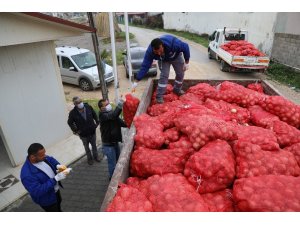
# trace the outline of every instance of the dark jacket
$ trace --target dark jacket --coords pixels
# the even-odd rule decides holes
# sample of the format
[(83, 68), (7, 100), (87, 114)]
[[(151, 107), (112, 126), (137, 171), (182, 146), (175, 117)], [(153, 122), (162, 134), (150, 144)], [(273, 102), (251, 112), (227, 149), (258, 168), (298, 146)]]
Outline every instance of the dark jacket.
[(95, 134), (95, 131), (99, 123), (97, 116), (95, 112), (91, 106), (86, 103), (84, 103), (84, 104), (86, 111), (86, 120), (84, 119), (78, 110), (76, 106), (70, 111), (68, 120), (68, 124), (73, 132), (79, 134), (79, 136), (84, 137), (90, 136)]
[(118, 105), (115, 109), (109, 112), (104, 111), (100, 111), (99, 114), (100, 128), (102, 143), (105, 144), (113, 144), (118, 142), (122, 142), (121, 126), (122, 127), (127, 127), (125, 123), (122, 119), (118, 118), (121, 113), (122, 109), (122, 105)]
[[(42, 206), (48, 206), (57, 202), (56, 194), (54, 188), (57, 182), (54, 178), (49, 178), (49, 176), (41, 170), (36, 167), (30, 162), (28, 158), (27, 158), (21, 170), (21, 181), (24, 186), (29, 193), (34, 202)], [(50, 156), (46, 156), (45, 162), (49, 165), (56, 175), (56, 167), (59, 163), (57, 160)]]
[(163, 43), (164, 51), (164, 56), (162, 59), (160, 56), (153, 53), (153, 50), (151, 45), (149, 45), (146, 51), (143, 62), (141, 66), (141, 68), (138, 74), (137, 75), (137, 80), (141, 80), (147, 73), (153, 62), (153, 60), (170, 61), (172, 61), (176, 59), (182, 51), (185, 61), (185, 62), (189, 62), (190, 57), (190, 53), (188, 44), (171, 35), (164, 35), (160, 37), (160, 38)]

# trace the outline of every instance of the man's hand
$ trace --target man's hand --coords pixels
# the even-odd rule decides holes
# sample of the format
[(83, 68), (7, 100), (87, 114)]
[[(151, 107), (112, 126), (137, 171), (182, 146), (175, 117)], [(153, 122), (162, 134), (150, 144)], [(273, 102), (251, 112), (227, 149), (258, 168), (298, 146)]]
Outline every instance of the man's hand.
[(59, 165), (56, 166), (57, 172), (61, 172), (67, 169), (68, 168), (64, 165), (57, 164)]
[(138, 83), (136, 82), (134, 82), (132, 83), (131, 92), (134, 93), (138, 85)]
[(58, 173), (55, 177), (54, 177), (57, 182), (62, 180), (66, 178), (66, 174), (63, 172)]
[(186, 63), (184, 63), (183, 67), (183, 71), (185, 71), (189, 69), (189, 65)]

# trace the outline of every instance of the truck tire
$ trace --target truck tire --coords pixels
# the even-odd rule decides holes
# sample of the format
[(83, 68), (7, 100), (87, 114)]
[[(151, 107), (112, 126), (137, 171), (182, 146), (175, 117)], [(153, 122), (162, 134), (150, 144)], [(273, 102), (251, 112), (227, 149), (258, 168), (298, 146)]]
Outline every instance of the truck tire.
[(208, 57), (209, 59), (213, 59), (213, 58), (210, 48), (208, 51)]
[(229, 72), (230, 70), (230, 66), (223, 60), (221, 60), (220, 65), (220, 70), (223, 72)]
[(79, 82), (79, 84), (80, 88), (84, 91), (89, 91), (93, 89), (93, 87), (91, 83), (88, 79), (82, 78)]

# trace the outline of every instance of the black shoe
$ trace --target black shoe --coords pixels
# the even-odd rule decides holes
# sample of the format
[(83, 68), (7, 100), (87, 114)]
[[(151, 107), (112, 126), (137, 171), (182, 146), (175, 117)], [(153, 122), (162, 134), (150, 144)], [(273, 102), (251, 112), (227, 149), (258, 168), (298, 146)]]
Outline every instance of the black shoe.
[(89, 161), (88, 159), (88, 164), (91, 165), (93, 164), (93, 160), (91, 158)]
[(179, 96), (186, 94), (185, 93), (183, 90), (178, 90), (180, 91), (174, 90), (173, 89), (173, 93), (174, 93)]

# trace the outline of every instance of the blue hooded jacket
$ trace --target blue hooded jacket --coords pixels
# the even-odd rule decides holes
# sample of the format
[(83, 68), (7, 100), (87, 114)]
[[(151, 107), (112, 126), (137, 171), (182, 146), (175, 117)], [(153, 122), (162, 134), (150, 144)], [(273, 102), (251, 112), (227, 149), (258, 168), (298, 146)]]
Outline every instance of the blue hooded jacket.
[(190, 58), (190, 53), (188, 44), (171, 35), (164, 35), (159, 38), (163, 43), (164, 51), (164, 57), (162, 58), (158, 55), (154, 54), (150, 43), (145, 54), (143, 62), (141, 66), (141, 68), (136, 78), (137, 80), (141, 80), (147, 73), (151, 66), (153, 62), (153, 60), (160, 60), (168, 62), (168, 61), (172, 61), (178, 57), (178, 56), (182, 51), (185, 61), (188, 62)]
[[(49, 176), (41, 170), (36, 167), (31, 163), (27, 156), (27, 158), (21, 170), (21, 181), (24, 186), (29, 193), (34, 202), (42, 206), (48, 206), (57, 202), (56, 194), (54, 188), (57, 182), (54, 178), (49, 178)], [(56, 167), (59, 163), (57, 160), (50, 156), (46, 156), (45, 161), (51, 168), (56, 175)]]

